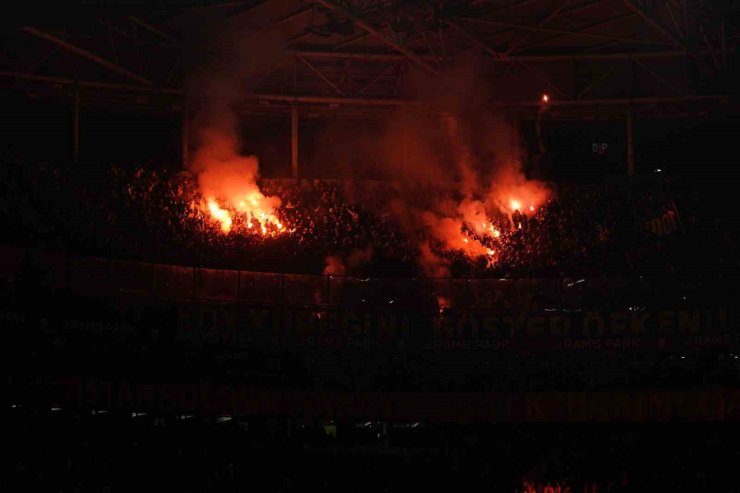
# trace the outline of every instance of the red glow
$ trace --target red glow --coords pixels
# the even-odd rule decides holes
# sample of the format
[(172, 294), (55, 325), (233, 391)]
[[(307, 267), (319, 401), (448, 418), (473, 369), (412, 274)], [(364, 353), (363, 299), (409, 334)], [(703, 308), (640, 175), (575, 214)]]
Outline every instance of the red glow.
[(221, 208), (218, 204), (213, 198), (208, 198), (207, 203), (208, 209), (212, 217), (215, 221), (219, 222), (221, 226), (221, 230), (225, 233), (229, 233), (231, 231), (232, 223), (232, 218), (230, 213), (226, 210)]
[(451, 300), (441, 295), (436, 295), (439, 309), (439, 315), (443, 315), (446, 310), (450, 309), (452, 305)]
[(234, 208), (229, 208), (228, 205), (222, 206), (214, 197), (209, 197), (202, 206), (203, 210), (208, 212), (213, 220), (220, 224), (221, 231), (225, 234), (231, 233), (232, 229), (234, 217), (239, 214), (244, 214), (246, 228), (251, 231), (255, 226), (259, 226), (259, 231), (262, 236), (273, 236), (285, 232), (285, 226), (267, 206), (263, 206), (264, 197), (261, 193), (257, 192), (246, 197), (246, 201), (240, 200)]
[(542, 97), (542, 102), (544, 103), (548, 103), (549, 101), (549, 96), (547, 94), (543, 94)]

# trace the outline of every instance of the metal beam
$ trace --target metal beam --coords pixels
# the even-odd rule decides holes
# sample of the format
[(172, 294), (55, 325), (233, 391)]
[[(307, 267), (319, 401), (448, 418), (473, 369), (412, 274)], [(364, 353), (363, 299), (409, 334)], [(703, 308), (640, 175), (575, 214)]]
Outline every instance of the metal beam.
[(312, 64), (300, 56), (296, 57), (305, 65), (311, 69), (315, 73), (326, 83), (334, 89), (339, 95), (345, 96), (345, 93), (319, 70)]
[[(564, 0), (557, 9), (556, 9), (551, 13), (544, 19), (538, 23), (538, 27), (542, 27), (547, 23), (552, 20), (558, 17), (570, 3), (570, 0)], [(514, 51), (523, 43), (527, 41), (532, 37), (533, 33), (529, 32), (522, 37), (519, 41), (515, 41), (512, 48), (510, 48), (506, 51), (510, 53)]]
[(261, 101), (294, 104), (311, 104), (336, 105), (385, 106), (389, 107), (400, 106), (424, 106), (428, 104), (426, 101), (388, 98), (351, 98), (299, 95), (265, 94), (247, 94), (244, 98)]
[[(245, 99), (294, 104), (322, 104), (378, 106), (425, 106), (429, 102), (421, 100), (398, 99), (390, 98), (348, 98), (302, 95), (262, 94), (246, 93)], [(548, 106), (574, 106), (644, 104), (667, 104), (671, 103), (713, 101), (718, 102), (729, 102), (734, 96), (728, 95), (682, 95), (684, 96), (629, 98), (594, 99), (577, 100), (553, 98), (548, 102)], [(4, 71), (0, 71), (0, 77), (5, 77), (64, 85), (85, 87), (89, 87), (140, 92), (147, 92), (177, 96), (182, 96), (183, 92), (178, 89), (135, 86), (87, 81), (80, 81), (72, 79)], [(541, 102), (538, 100), (513, 102), (491, 101), (487, 104), (502, 107), (541, 107)]]
[(108, 25), (108, 30), (109, 40), (111, 45), (111, 49), (113, 56), (114, 61), (117, 65), (119, 63), (117, 53), (117, 51), (115, 47), (115, 40), (113, 36), (113, 31), (112, 31), (110, 23)]
[[(733, 98), (728, 95), (684, 95), (682, 96), (659, 97), (621, 98), (603, 98), (599, 99), (565, 100), (550, 99), (548, 106), (576, 107), (591, 106), (607, 106), (611, 105), (618, 106), (628, 105), (657, 104), (665, 104), (691, 102), (704, 102), (709, 101), (726, 102)], [(506, 107), (541, 107), (542, 103), (539, 100), (535, 101), (515, 102), (507, 103), (509, 102), (490, 101), (489, 104), (493, 106)]]
[(130, 36), (128, 32), (115, 26), (108, 20), (102, 18), (98, 18), (97, 23), (104, 27), (108, 30), (114, 32), (124, 38), (129, 38)]
[[(347, 72), (346, 65), (345, 65), (341, 67), (328, 67), (324, 70), (321, 71), (325, 76), (331, 80), (338, 80), (335, 84), (338, 87), (343, 91), (345, 96), (347, 95), (347, 91), (342, 84), (347, 80)], [(365, 79), (371, 79), (377, 76), (377, 72), (372, 72), (369, 70), (364, 70), (360, 73), (353, 69), (352, 78), (356, 80)], [(302, 77), (302, 82), (314, 82), (313, 79), (310, 80), (305, 77)], [(399, 63), (408, 63), (408, 61), (404, 60)], [(383, 64), (383, 67), (386, 67), (390, 64)], [(301, 72), (300, 75), (305, 75), (305, 72)], [(389, 75), (388, 78), (395, 77)]]
[(543, 20), (541, 21), (540, 25), (543, 25), (548, 22), (559, 16), (569, 4), (571, 0), (564, 0), (554, 11)]
[(346, 91), (349, 96), (353, 95), (353, 77), (351, 61), (348, 59), (345, 63), (346, 69), (346, 78), (345, 83)]
[(476, 35), (472, 33), (467, 30), (462, 26), (455, 22), (451, 20), (445, 20), (444, 22), (458, 31), (466, 37), (473, 41), (474, 44), (497, 60), (503, 56), (495, 50), (489, 46), (481, 39)]
[(595, 0), (595, 1), (578, 5), (562, 10), (558, 15), (560, 17), (568, 15), (585, 10), (604, 3), (608, 3), (614, 0)]
[(384, 76), (389, 72), (394, 69), (398, 66), (400, 62), (396, 62), (398, 63), (391, 64), (387, 66), (377, 75), (370, 80), (365, 87), (364, 87), (358, 92), (358, 96), (362, 94), (375, 84), (378, 80)]
[(405, 47), (396, 41), (386, 36), (378, 29), (363, 19), (354, 14), (345, 8), (329, 0), (314, 0), (328, 9), (348, 18), (360, 28), (376, 37), (394, 49), (401, 53), (432, 74), (441, 76), (442, 72), (417, 55), (415, 52)]
[(705, 42), (705, 43), (717, 70), (718, 71), (722, 69), (722, 65), (719, 59), (715, 53), (714, 49), (711, 42), (704, 29), (703, 26), (700, 26), (699, 30)]
[(497, 15), (508, 11), (523, 7), (532, 3), (539, 1), (540, 0), (522, 0), (524, 1), (513, 3), (508, 5), (492, 11), (480, 11), (475, 13), (475, 15)]
[[(501, 8), (491, 11), (484, 11), (472, 12), (468, 15), (475, 16), (495, 16), (510, 10), (514, 10), (518, 8), (523, 7), (529, 4), (534, 3), (539, 0), (526, 0), (516, 3), (510, 4)], [(505, 30), (492, 34), (489, 38), (493, 38), (511, 31), (511, 29), (505, 29)]]
[(630, 104), (627, 109), (626, 122), (626, 132), (627, 154), (627, 173), (630, 177), (634, 176), (635, 171), (634, 148), (634, 127), (632, 106)]
[(473, 22), (478, 22), (480, 23), (515, 29), (546, 33), (598, 39), (615, 40), (623, 42), (644, 44), (673, 46), (673, 43), (641, 39), (637, 38), (585, 32), (579, 31), (569, 31), (547, 28), (543, 28), (535, 26), (522, 25), (471, 17), (458, 17), (457, 19)]
[[(263, 0), (258, 2), (257, 2), (247, 6), (245, 8), (241, 8), (229, 13), (228, 15), (231, 16), (243, 14), (251, 11), (267, 4), (273, 0)], [(246, 2), (241, 2), (244, 3)]]
[[(604, 3), (614, 1), (612, 0), (594, 0), (596, 1), (575, 6), (561, 11), (558, 16), (563, 17), (580, 11), (589, 9), (590, 8)], [(513, 29), (505, 29), (491, 35), (489, 38), (494, 38), (503, 34), (513, 31)]]
[(190, 10), (201, 10), (223, 8), (227, 8), (239, 6), (243, 6), (248, 4), (251, 2), (244, 0), (246, 1), (237, 1), (216, 3), (208, 5), (204, 5), (192, 7), (191, 6)]
[[(374, 62), (403, 61), (408, 59), (405, 55), (398, 53), (357, 52), (341, 51), (318, 51), (307, 49), (299, 49), (294, 51), (295, 55), (309, 59), (316, 59), (339, 60), (349, 59), (361, 61)], [(436, 57), (426, 54), (417, 56), (429, 61), (434, 61)]]
[[(584, 32), (584, 31), (617, 21), (632, 17), (636, 14), (630, 12), (628, 13), (619, 15), (597, 21), (584, 26), (578, 27), (575, 31), (580, 32)], [(509, 50), (509, 53), (518, 53), (544, 44), (556, 39), (562, 38), (567, 35), (560, 34), (558, 35), (550, 36), (536, 41), (524, 46), (519, 45)], [(609, 43), (616, 43), (612, 39)], [(616, 42), (623, 42), (620, 40)]]
[(305, 31), (287, 40), (287, 44), (291, 44), (296, 43), (301, 40), (308, 37), (312, 34), (310, 31)]
[(333, 49), (339, 49), (350, 45), (358, 41), (366, 38), (367, 34), (368, 33), (364, 33), (362, 34), (353, 36), (343, 41), (332, 47), (330, 48)]
[(126, 17), (132, 22), (147, 30), (156, 35), (168, 41), (172, 42), (176, 42), (178, 40), (176, 38), (166, 33), (154, 26), (145, 21), (144, 20), (132, 15)]
[(726, 68), (728, 64), (727, 51), (726, 28), (725, 27), (726, 25), (724, 20), (722, 20), (720, 25), (720, 29), (721, 45), (722, 55), (723, 67)]
[(514, 63), (511, 63), (506, 66), (504, 73), (495, 81), (491, 87), (491, 92), (496, 93), (498, 88), (509, 75), (515, 65)]
[(312, 5), (308, 5), (301, 8), (293, 12), (275, 20), (265, 27), (268, 29), (273, 28), (279, 25), (292, 20), (299, 17), (304, 14), (312, 11), (314, 7)]
[(131, 85), (94, 81), (78, 80), (61, 77), (41, 75), (21, 72), (9, 71), (0, 71), (0, 77), (4, 77), (41, 82), (64, 85), (78, 85), (81, 87), (89, 87), (94, 88), (124, 91), (145, 92), (173, 95), (182, 95), (182, 90), (175, 88), (159, 88), (152, 86)]
[[(650, 51), (631, 53), (627, 52), (613, 53), (585, 53), (542, 55), (511, 55), (499, 54), (497, 60), (501, 62), (515, 62), (521, 60), (529, 62), (541, 62), (583, 60), (617, 60), (635, 58), (652, 59), (686, 57), (685, 51)], [(339, 51), (315, 51), (307, 49), (300, 49), (293, 52), (298, 56), (308, 59), (342, 60), (347, 59), (370, 62), (402, 61), (407, 59), (403, 54), (392, 53), (351, 52)], [(437, 58), (432, 54), (425, 53), (418, 56), (433, 63)], [(705, 55), (709, 52), (699, 51), (698, 55)]]
[(640, 7), (632, 2), (632, 0), (623, 0), (623, 3), (652, 27), (656, 31), (670, 40), (676, 46), (680, 48), (684, 47), (681, 42), (668, 32), (656, 21)]
[(440, 46), (441, 58), (444, 60), (448, 59), (447, 58), (447, 53), (445, 41), (444, 31), (440, 26), (437, 31), (437, 34), (440, 42)]
[(298, 143), (298, 132), (299, 128), (298, 123), (298, 108), (294, 105), (291, 109), (291, 174), (293, 179), (299, 180)]
[(684, 39), (684, 41), (686, 40), (686, 36), (683, 32), (680, 26), (671, 6), (670, 2), (666, 1), (666, 5), (669, 13), (673, 23), (676, 30), (679, 34), (680, 37)]
[(73, 113), (73, 162), (78, 164), (79, 160), (79, 146), (80, 138), (79, 140), (80, 122), (80, 89), (78, 84), (75, 88), (75, 95)]
[(50, 52), (29, 66), (25, 71), (30, 72), (34, 70), (43, 63), (61, 50), (60, 49), (59, 47), (54, 47)]
[[(422, 32), (422, 36), (428, 49), (435, 61), (435, 63), (439, 68), (441, 63), (441, 62), (439, 58), (436, 54), (429, 39), (429, 37), (426, 32)], [(723, 35), (723, 39), (724, 41), (724, 37)]]
[(53, 35), (33, 27), (23, 27), (22, 30), (30, 34), (51, 42), (70, 52), (94, 62), (118, 74), (123, 75), (142, 84), (151, 86), (152, 82), (145, 78), (131, 72), (118, 65), (88, 51)]
[(682, 91), (656, 72), (651, 68), (647, 65), (640, 61), (636, 59), (633, 60), (635, 64), (643, 68), (647, 72), (655, 78), (671, 89), (679, 95), (683, 93)]
[(190, 142), (189, 138), (190, 134), (189, 129), (189, 114), (187, 108), (183, 105), (181, 120), (181, 155), (182, 165), (185, 169), (189, 164), (189, 158)]
[[(304, 95), (298, 96), (270, 94), (247, 94), (247, 99), (271, 102), (281, 102), (295, 104), (359, 105), (368, 106), (427, 106), (429, 102), (420, 100), (369, 98), (348, 98), (313, 96)], [(554, 98), (548, 102), (548, 106), (559, 107), (615, 106), (653, 104), (666, 104), (690, 102), (706, 102), (710, 101), (721, 102), (728, 102), (732, 97), (728, 95), (711, 95), (699, 96), (686, 95), (682, 96), (660, 97), (587, 99), (581, 100), (565, 99), (561, 100)], [(508, 102), (490, 101), (486, 105), (497, 107), (529, 107), (538, 108), (543, 105), (538, 99), (531, 101)]]
[(590, 83), (577, 94), (576, 99), (581, 99), (585, 95), (591, 91), (595, 86), (615, 76), (619, 69), (612, 69), (603, 74), (598, 77), (592, 79)]
[(566, 92), (552, 82), (545, 76), (541, 74), (534, 69), (523, 61), (519, 60), (520, 64), (530, 71), (535, 77), (543, 82), (549, 86), (557, 92), (563, 97), (567, 97)]

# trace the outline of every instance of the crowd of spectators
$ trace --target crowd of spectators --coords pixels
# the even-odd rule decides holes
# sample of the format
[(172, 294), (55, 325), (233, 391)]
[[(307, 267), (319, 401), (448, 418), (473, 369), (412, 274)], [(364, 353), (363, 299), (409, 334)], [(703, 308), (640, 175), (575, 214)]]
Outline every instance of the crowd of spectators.
[[(191, 346), (178, 337), (186, 318), (194, 318), (197, 332), (236, 331), (230, 324), (220, 328), (204, 302), (196, 306), (149, 298), (132, 303), (41, 291), (38, 280), (30, 278), (27, 286), (3, 283), (3, 310), (39, 318), (38, 322), (20, 324), (5, 355), (21, 373), (66, 368), (71, 375), (135, 369), (145, 375), (161, 372), (265, 386), (306, 389), (372, 390), (576, 390), (581, 389), (736, 385), (739, 379), (738, 358), (726, 345), (719, 351), (628, 352), (571, 359), (570, 351), (524, 354), (519, 351), (450, 351), (398, 346), (387, 350), (312, 349), (256, 344), (239, 349), (231, 339), (211, 344), (206, 337)], [(438, 285), (412, 288), (397, 280), (359, 280), (355, 284), (319, 281), (319, 289), (332, 291), (318, 296), (311, 289), (291, 303), (301, 306), (326, 303), (354, 310), (379, 305), (408, 313), (441, 313), (443, 296), (451, 313), (464, 308), (496, 309), (500, 313), (568, 313), (585, 310), (693, 309), (697, 307), (728, 307), (732, 300), (732, 275), (738, 268), (733, 225), (711, 208), (698, 187), (643, 185), (560, 185), (552, 200), (518, 228), (502, 232), (500, 261), (492, 270), (459, 255), (450, 257), (456, 274), (475, 276), (565, 276), (561, 279)], [(281, 217), (293, 232), (268, 238), (238, 234), (224, 235), (192, 202), (197, 195), (196, 183), (187, 175), (152, 169), (112, 167), (97, 169), (3, 162), (0, 184), (0, 214), (4, 222), (2, 242), (29, 246), (36, 250), (189, 265), (321, 274), (327, 255), (372, 246), (374, 257), (354, 274), (418, 275), (416, 240), (406, 235), (385, 206), (399, 192), (391, 186), (313, 182), (299, 186), (280, 181), (263, 182), (263, 192), (282, 198)], [(69, 322), (129, 324), (135, 331), (124, 340), (107, 334), (97, 339)], [(731, 278), (721, 289), (680, 283), (680, 276), (699, 272)], [(651, 231), (648, 221), (665, 211), (681, 215), (673, 230)], [(609, 275), (675, 275), (652, 286), (649, 279), (628, 278), (625, 285)], [(58, 302), (51, 309), (36, 306), (39, 295)], [(403, 193), (430, 194), (428, 190), (416, 188)], [(259, 292), (268, 289), (264, 283), (254, 282)], [(269, 305), (287, 301), (278, 297), (267, 301)], [(240, 296), (249, 296), (243, 283)]]
[[(47, 163), (24, 163), (4, 161), (0, 173), (0, 215), (4, 224), (2, 242), (86, 255), (243, 270), (307, 273), (322, 273), (328, 255), (348, 256), (354, 250), (372, 248), (371, 258), (348, 273), (359, 275), (414, 276), (423, 274), (418, 263), (420, 238), (403, 229), (390, 210), (390, 202), (400, 194), (431, 194), (423, 186), (398, 188), (386, 186), (305, 181), (301, 186), (268, 180), (261, 184), (264, 194), (278, 196), (283, 202), (278, 214), (291, 232), (265, 238), (255, 234), (223, 234), (196, 203), (200, 200), (196, 180), (184, 173), (146, 167), (109, 166), (100, 168), (59, 166)], [(446, 250), (432, 241), (435, 252), (448, 260), (454, 277), (555, 277), (651, 274), (682, 275), (699, 272), (726, 273), (738, 271), (737, 232), (733, 223), (709, 207), (702, 190), (685, 183), (669, 184), (664, 180), (646, 185), (558, 184), (550, 201), (530, 216), (516, 219), (522, 228), (502, 226), (495, 244), (497, 259), (492, 268), (484, 259), (470, 259), (459, 252)], [(670, 230), (651, 231), (649, 222), (668, 214), (674, 227)]]
[[(625, 350), (572, 350), (535, 347), (459, 350), (414, 345), (410, 341), (367, 341), (370, 347), (293, 346), (290, 341), (242, 344), (234, 339), (189, 341), (181, 331), (215, 336), (236, 329), (213, 314), (235, 312), (254, 302), (246, 284), (231, 302), (168, 298), (155, 292), (81, 294), (66, 268), (82, 256), (256, 271), (322, 274), (328, 255), (345, 256), (372, 246), (372, 257), (349, 272), (355, 279), (319, 278), (321, 291), (285, 292), (286, 283), (298, 289), (304, 276), (282, 276), (282, 294), (266, 304), (317, 309), (362, 310), (378, 304), (414, 316), (456, 317), (458, 309), (480, 309), (495, 313), (557, 313), (565, 317), (584, 310), (713, 309), (730, 306), (733, 274), (738, 270), (737, 231), (697, 187), (686, 184), (559, 184), (554, 198), (530, 217), (518, 218), (523, 227), (502, 228), (497, 264), (492, 268), (435, 244), (435, 252), (449, 260), (453, 276), (517, 279), (472, 281), (371, 279), (362, 276), (418, 277), (418, 239), (403, 229), (387, 206), (400, 193), (430, 195), (429, 189), (368, 184), (262, 182), (262, 191), (283, 200), (279, 213), (291, 233), (267, 237), (223, 233), (197, 206), (197, 183), (186, 174), (148, 168), (79, 168), (5, 161), (0, 182), (1, 243), (26, 247), (21, 277), (2, 277), (0, 314), (7, 335), (1, 358), (7, 364), (4, 434), (12, 454), (4, 481), (12, 490), (113, 492), (144, 488), (187, 491), (322, 491), (493, 490), (509, 492), (733, 491), (733, 467), (738, 461), (736, 432), (710, 424), (581, 425), (394, 423), (188, 415), (125, 409), (66, 409), (44, 400), (48, 395), (29, 382), (66, 376), (154, 383), (201, 382), (300, 392), (438, 392), (442, 400), (446, 392), (592, 392), (621, 390), (735, 388), (740, 384), (740, 357), (735, 344), (684, 345), (688, 334), (679, 334), (677, 346), (662, 348), (647, 346)], [(34, 261), (61, 259), (63, 290), (43, 276)], [(268, 287), (256, 273), (254, 287), (264, 295)], [(670, 228), (650, 226), (668, 214)], [(46, 258), (42, 252), (70, 254)]]

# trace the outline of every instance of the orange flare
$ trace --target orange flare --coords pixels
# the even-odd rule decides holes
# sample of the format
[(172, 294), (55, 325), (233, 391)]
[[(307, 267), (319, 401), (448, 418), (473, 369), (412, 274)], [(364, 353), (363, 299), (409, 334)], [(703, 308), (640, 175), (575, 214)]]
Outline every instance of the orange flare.
[[(201, 205), (201, 209), (206, 209), (212, 219), (220, 224), (223, 233), (229, 233), (232, 229), (235, 214), (244, 214), (246, 229), (253, 230), (256, 223), (262, 236), (275, 235), (285, 232), (286, 228), (274, 213), (276, 202), (279, 206), (279, 200), (274, 197), (266, 197), (256, 190), (248, 193), (233, 201), (227, 201), (223, 208), (214, 197), (209, 197), (206, 202), (206, 208)], [(268, 229), (270, 225), (274, 225), (272, 229)]]
[(220, 223), (221, 229), (224, 233), (228, 233), (231, 231), (232, 223), (232, 219), (231, 215), (228, 210), (222, 209), (218, 204), (213, 198), (209, 198), (207, 202), (208, 202), (208, 208), (212, 218), (216, 221)]

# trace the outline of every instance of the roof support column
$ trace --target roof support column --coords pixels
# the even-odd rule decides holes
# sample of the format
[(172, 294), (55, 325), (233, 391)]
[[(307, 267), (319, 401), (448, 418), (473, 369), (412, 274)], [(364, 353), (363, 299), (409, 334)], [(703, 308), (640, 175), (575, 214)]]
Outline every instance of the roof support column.
[(626, 121), (626, 134), (627, 156), (627, 173), (629, 177), (634, 176), (635, 171), (634, 148), (634, 132), (633, 109), (630, 103), (627, 108)]
[(187, 106), (183, 106), (181, 120), (181, 152), (182, 164), (183, 168), (187, 168), (189, 164), (189, 151), (190, 147), (189, 136), (189, 117), (188, 113)]
[(75, 92), (73, 112), (73, 162), (78, 164), (79, 160), (79, 148), (80, 114), (80, 89), (78, 85), (75, 88)]
[(291, 108), (291, 175), (293, 179), (299, 182), (298, 153), (298, 109), (296, 105)]

